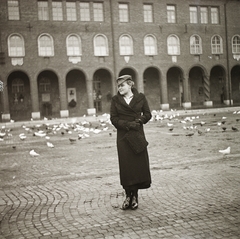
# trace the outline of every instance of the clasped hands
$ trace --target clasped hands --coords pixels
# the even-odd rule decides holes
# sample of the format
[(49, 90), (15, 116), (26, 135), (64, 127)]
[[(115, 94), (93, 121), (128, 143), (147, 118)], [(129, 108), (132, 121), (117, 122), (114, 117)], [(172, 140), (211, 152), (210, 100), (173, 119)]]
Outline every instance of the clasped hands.
[(138, 131), (140, 128), (142, 124), (142, 123), (141, 119), (137, 119), (134, 121), (128, 122), (127, 124), (127, 128), (130, 129)]

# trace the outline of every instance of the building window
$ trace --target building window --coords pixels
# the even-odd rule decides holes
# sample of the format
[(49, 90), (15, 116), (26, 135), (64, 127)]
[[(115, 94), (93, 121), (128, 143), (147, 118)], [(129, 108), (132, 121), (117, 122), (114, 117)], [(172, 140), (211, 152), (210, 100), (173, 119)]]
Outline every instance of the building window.
[(71, 35), (67, 37), (67, 55), (70, 56), (78, 56), (82, 55), (81, 46), (81, 40), (79, 36), (74, 34), (75, 35)]
[(108, 54), (108, 42), (106, 36), (102, 35), (97, 35), (96, 37), (95, 35), (94, 42), (94, 55), (97, 56), (107, 56)]
[(189, 7), (190, 17), (190, 23), (198, 23), (198, 16), (197, 7), (193, 6), (192, 6)]
[(38, 40), (38, 46), (39, 56), (47, 57), (54, 56), (54, 48), (53, 41), (52, 37), (46, 34), (44, 34), (40, 36)]
[(180, 45), (179, 38), (175, 35), (170, 35), (167, 40), (168, 52), (169, 55), (180, 55)]
[(77, 20), (76, 9), (76, 2), (66, 2), (66, 7), (67, 21), (75, 21)]
[(219, 24), (219, 9), (216, 7), (211, 7), (211, 23), (214, 24)]
[(103, 3), (93, 3), (93, 15), (94, 21), (102, 21), (104, 20), (103, 13)]
[(200, 18), (201, 24), (208, 24), (208, 8), (206, 7), (200, 7)]
[(63, 19), (63, 15), (62, 2), (58, 1), (52, 1), (52, 12), (53, 20), (56, 21), (62, 21)]
[(19, 9), (19, 4), (18, 0), (8, 0), (8, 19), (11, 20), (20, 20)]
[(87, 2), (81, 2), (79, 3), (80, 9), (80, 20), (83, 21), (90, 21), (90, 4)]
[(14, 35), (9, 36), (8, 41), (8, 51), (9, 57), (23, 57), (25, 54), (24, 40), (23, 39), (20, 35), (12, 34)]
[(176, 9), (175, 5), (167, 5), (167, 22), (170, 23), (176, 23)]
[(223, 49), (222, 38), (220, 36), (216, 35), (212, 37), (211, 44), (212, 54), (221, 54), (223, 53)]
[(202, 54), (202, 43), (201, 39), (198, 35), (194, 35), (190, 37), (190, 53), (194, 55), (197, 55)]
[(129, 13), (128, 4), (126, 4), (120, 3), (119, 6), (119, 21), (122, 22), (129, 22)]
[(46, 1), (38, 1), (38, 19), (41, 20), (49, 20), (49, 11), (48, 2)]
[(233, 35), (232, 42), (232, 53), (235, 54), (240, 54), (240, 36), (239, 35), (235, 35), (234, 37)]
[(151, 35), (147, 35), (144, 39), (144, 51), (145, 55), (151, 55), (149, 56), (157, 55), (157, 48), (156, 39), (155, 37)]
[(120, 55), (129, 56), (129, 55), (133, 55), (133, 42), (132, 38), (128, 35), (122, 35), (120, 38), (119, 43)]
[(15, 78), (14, 80), (13, 78), (12, 85), (12, 93), (16, 94), (19, 93), (23, 93), (24, 91), (24, 84), (23, 80), (19, 78)]
[(39, 91), (43, 93), (44, 92), (50, 92), (50, 82), (49, 78), (44, 77), (40, 79), (39, 82)]
[(153, 6), (150, 4), (143, 4), (143, 10), (144, 22), (153, 22)]

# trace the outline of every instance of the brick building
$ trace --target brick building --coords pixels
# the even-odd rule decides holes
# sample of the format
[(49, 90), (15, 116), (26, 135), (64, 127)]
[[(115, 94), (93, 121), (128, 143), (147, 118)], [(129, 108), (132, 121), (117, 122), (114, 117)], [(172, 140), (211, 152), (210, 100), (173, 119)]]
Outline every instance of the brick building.
[(240, 104), (240, 1), (236, 0), (180, 0), (176, 1), (170, 0), (129, 0), (121, 1), (113, 0), (95, 1), (67, 0), (0, 0), (0, 79), (5, 86), (0, 98), (0, 109), (3, 122), (10, 119), (21, 120), (38, 119), (44, 117), (70, 117), (109, 111), (111, 96), (117, 93), (115, 81), (117, 76), (124, 74), (131, 74), (138, 90), (145, 93), (149, 101), (151, 109), (185, 108), (218, 106), (222, 104), (229, 105), (235, 105)]

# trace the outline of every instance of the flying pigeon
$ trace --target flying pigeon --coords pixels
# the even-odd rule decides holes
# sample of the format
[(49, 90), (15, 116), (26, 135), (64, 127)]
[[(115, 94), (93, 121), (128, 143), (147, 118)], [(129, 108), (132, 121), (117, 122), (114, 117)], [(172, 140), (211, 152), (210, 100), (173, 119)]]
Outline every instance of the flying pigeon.
[(229, 147), (223, 150), (220, 150), (218, 151), (224, 155), (230, 154), (231, 147), (229, 145)]
[(30, 153), (31, 156), (36, 157), (34, 156), (38, 156), (40, 155), (33, 150), (31, 150)]

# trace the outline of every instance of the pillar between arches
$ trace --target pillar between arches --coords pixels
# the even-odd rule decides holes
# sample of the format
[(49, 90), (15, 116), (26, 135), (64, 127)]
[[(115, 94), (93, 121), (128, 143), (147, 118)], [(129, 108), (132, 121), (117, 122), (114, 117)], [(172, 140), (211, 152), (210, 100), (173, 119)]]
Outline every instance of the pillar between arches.
[(88, 106), (87, 113), (88, 115), (92, 115), (96, 114), (96, 108), (94, 108), (93, 90), (93, 81), (91, 80), (86, 80), (87, 95), (88, 97)]
[(64, 79), (59, 78), (59, 87), (60, 103), (60, 116), (61, 118), (65, 118), (69, 117), (69, 111), (67, 105), (67, 95), (66, 84), (66, 80)]
[(34, 80), (30, 82), (31, 99), (32, 101), (32, 111), (31, 115), (32, 119), (40, 119), (41, 115), (39, 109), (39, 100), (38, 85), (37, 80)]
[(182, 104), (183, 108), (187, 109), (191, 108), (191, 103), (189, 97), (190, 99), (189, 95), (190, 97), (189, 86), (189, 78), (185, 77), (182, 79), (183, 83), (183, 100)]
[(161, 89), (161, 101), (160, 108), (163, 110), (169, 110), (168, 96), (167, 81), (166, 74), (162, 76), (162, 80), (160, 81)]

